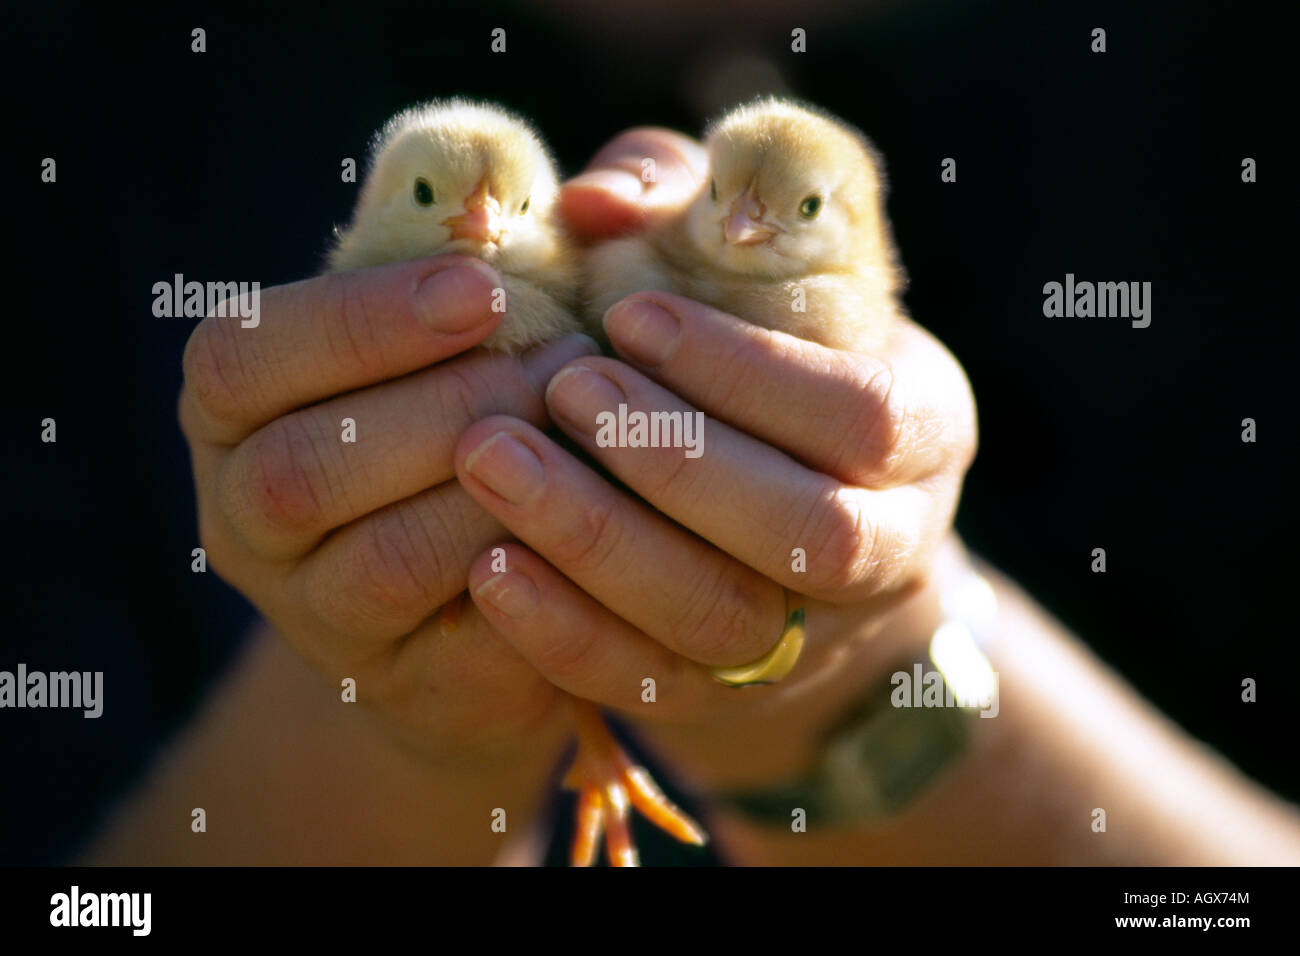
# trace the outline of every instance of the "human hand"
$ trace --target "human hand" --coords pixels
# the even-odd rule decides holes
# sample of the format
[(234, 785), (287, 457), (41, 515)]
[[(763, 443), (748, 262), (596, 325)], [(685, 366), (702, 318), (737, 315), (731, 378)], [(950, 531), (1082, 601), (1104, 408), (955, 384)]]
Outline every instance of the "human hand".
[[(324, 276), (265, 290), (259, 326), (241, 329), (237, 319), (208, 317), (197, 326), (186, 347), (179, 417), (191, 450), (202, 543), (214, 570), (250, 599), (292, 645), (330, 679), (355, 678), (358, 701), (368, 704), (392, 732), (428, 758), (466, 763), (506, 762), (522, 747), (562, 746), (567, 719), (556, 690), (470, 607), (453, 637), (443, 638), (432, 615), (465, 586), (470, 557), (506, 536), (501, 527), (470, 499), (454, 479), (452, 452), (457, 437), (473, 420), (504, 411), (537, 428), (548, 423), (541, 390), (559, 366), (595, 348), (584, 336), (569, 337), (521, 357), (482, 351), (459, 355), (491, 335), (502, 318), (490, 305), (502, 278), (476, 258), (444, 256)], [(355, 443), (343, 442), (343, 419), (355, 421)]]
[[(758, 327), (674, 295), (640, 292), (611, 309), (604, 326), (622, 360), (576, 359), (551, 381), (546, 399), (554, 421), (581, 447), (633, 493), (612, 486), (528, 423), (499, 415), (477, 423), (463, 435), (456, 451), (457, 471), (466, 490), (524, 543), (506, 547), (509, 571), (495, 574), (486, 555), (476, 561), (469, 577), (475, 601), (495, 629), (557, 686), (633, 717), (653, 747), (702, 787), (744, 785), (797, 770), (821, 728), (862, 689), (863, 667), (890, 610), (925, 581), (934, 554), (948, 534), (964, 474), (977, 443), (973, 400), (962, 368), (934, 338), (910, 321), (900, 319), (886, 348), (874, 356), (837, 351)], [(698, 144), (662, 130), (633, 130), (596, 155), (601, 168), (566, 185), (560, 204), (570, 222), (591, 239), (628, 230), (684, 204), (700, 186), (703, 164)], [(704, 457), (687, 460), (680, 448), (601, 448), (595, 443), (595, 415), (625, 403), (630, 411), (707, 412)], [(779, 685), (736, 692), (713, 682), (707, 667), (748, 664), (773, 647), (785, 618), (784, 588), (807, 596), (808, 645), (797, 669)], [(657, 183), (645, 185), (636, 174), (645, 156), (656, 159)], [(657, 681), (653, 705), (641, 698), (646, 676)], [(796, 571), (795, 548), (806, 552), (805, 569)]]

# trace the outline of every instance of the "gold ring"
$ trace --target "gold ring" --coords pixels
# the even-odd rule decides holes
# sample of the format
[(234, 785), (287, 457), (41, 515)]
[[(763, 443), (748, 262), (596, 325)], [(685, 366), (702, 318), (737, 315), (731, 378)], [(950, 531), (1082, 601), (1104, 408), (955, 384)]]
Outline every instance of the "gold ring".
[(794, 668), (803, 647), (805, 632), (805, 614), (802, 597), (785, 590), (786, 617), (783, 631), (777, 644), (760, 659), (750, 664), (736, 667), (709, 668), (711, 675), (720, 682), (729, 686), (736, 687), (775, 683), (785, 677)]

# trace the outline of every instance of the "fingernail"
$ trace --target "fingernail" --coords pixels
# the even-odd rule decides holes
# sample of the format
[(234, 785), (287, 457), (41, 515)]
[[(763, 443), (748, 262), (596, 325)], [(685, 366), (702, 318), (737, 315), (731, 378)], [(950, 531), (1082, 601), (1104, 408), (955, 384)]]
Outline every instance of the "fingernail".
[(583, 173), (575, 177), (566, 185), (566, 189), (589, 188), (606, 191), (630, 201), (638, 201), (646, 186), (637, 175), (629, 171), (616, 169), (598, 169)]
[(626, 394), (610, 379), (582, 365), (573, 365), (564, 369), (552, 378), (546, 393), (547, 405), (553, 413), (581, 431), (595, 433), (597, 425), (597, 416), (603, 412), (616, 412), (618, 405), (627, 402)]
[(545, 470), (540, 459), (529, 447), (507, 432), (498, 432), (474, 449), (465, 460), (465, 470), (511, 504), (523, 504), (541, 488), (545, 480)]
[(518, 570), (498, 573), (479, 586), (475, 591), (476, 596), (484, 599), (500, 612), (511, 618), (523, 618), (529, 616), (539, 604), (539, 594), (536, 587), (530, 579)]
[(463, 332), (487, 322), (492, 315), (493, 290), (502, 286), (502, 279), (491, 267), (476, 260), (466, 260), (453, 266), (441, 269), (423, 279), (415, 291), (414, 299), (418, 312), (427, 325), (441, 332), (452, 333)]
[(646, 366), (657, 366), (666, 361), (677, 348), (681, 327), (677, 317), (656, 304), (645, 300), (616, 303), (606, 314), (604, 321), (605, 330), (618, 350), (633, 361)]

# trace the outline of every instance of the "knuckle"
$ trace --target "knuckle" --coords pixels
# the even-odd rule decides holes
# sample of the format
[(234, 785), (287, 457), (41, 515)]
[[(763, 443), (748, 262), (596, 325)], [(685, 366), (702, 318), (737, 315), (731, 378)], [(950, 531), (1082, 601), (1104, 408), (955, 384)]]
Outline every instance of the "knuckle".
[[(248, 469), (240, 490), (232, 489), (226, 501), (246, 499), (254, 521), (280, 530), (301, 531), (313, 527), (321, 518), (325, 498), (328, 493), (328, 471), (318, 442), (299, 415), (294, 415), (277, 420), (247, 442)], [(237, 504), (229, 510), (243, 510)]]
[(425, 616), (442, 603), (444, 589), (441, 585), (444, 573), (437, 548), (416, 514), (406, 505), (401, 505), (366, 523), (364, 532), (359, 535), (347, 565), (354, 574), (353, 587), (346, 589), (348, 603), (355, 602), (369, 617), (382, 621), (412, 623)]
[(959, 413), (953, 417), (960, 423), (955, 432), (955, 444), (957, 449), (956, 462), (959, 472), (964, 474), (971, 467), (978, 453), (980, 439), (978, 419), (976, 414), (974, 401), (968, 385), (966, 385)]
[(743, 330), (746, 334), (727, 337), (732, 341), (717, 359), (716, 366), (718, 371), (711, 381), (710, 406), (716, 408), (750, 408), (762, 395), (762, 389), (756, 387), (756, 371), (763, 366), (765, 354), (781, 357), (783, 347), (769, 330), (757, 326)]
[[(303, 603), (315, 620), (330, 630), (348, 634), (354, 629), (351, 625), (359, 619), (359, 615), (338, 570), (339, 565), (332, 561), (317, 561), (304, 563), (305, 574), (302, 586)], [(350, 571), (352, 565), (341, 565)]]
[(244, 393), (248, 382), (247, 359), (241, 351), (235, 323), (209, 317), (198, 325), (187, 343), (182, 360), (184, 380), (197, 406), (207, 419), (218, 422), (238, 421), (246, 401)]
[(239, 570), (242, 564), (234, 560), (235, 551), (229, 532), (222, 522), (216, 520), (210, 508), (200, 507), (198, 511), (198, 536), (200, 546), (204, 549), (208, 568), (224, 580), (232, 582), (231, 574)]
[(684, 646), (689, 647), (692, 655), (708, 665), (738, 664), (737, 658), (750, 659), (758, 656), (753, 647), (756, 637), (764, 633), (763, 604), (758, 593), (724, 570), (700, 583), (693, 599), (686, 604), (689, 610), (683, 629), (686, 636)]
[(618, 518), (614, 501), (606, 499), (592, 503), (557, 543), (552, 551), (562, 565), (578, 568), (595, 568), (604, 563), (619, 546), (624, 537), (625, 528)]
[(360, 376), (370, 376), (378, 367), (380, 337), (377, 317), (363, 285), (345, 276), (336, 276), (338, 296), (337, 321), (326, 324), (326, 341), (332, 361), (340, 368)]
[(702, 474), (698, 468), (689, 468), (694, 461), (682, 454), (680, 449), (666, 447), (657, 450), (650, 459), (648, 472), (643, 480), (644, 499), (652, 502), (661, 500), (672, 489), (676, 489), (681, 496), (690, 497), (697, 483), (695, 479)]
[(931, 407), (926, 409), (929, 420), (925, 439), (957, 472), (964, 472), (973, 461), (978, 448), (979, 432), (975, 398), (966, 371), (947, 349), (942, 349), (935, 373)]
[(880, 484), (889, 484), (900, 471), (909, 457), (908, 436), (908, 413), (899, 390), (895, 388), (895, 378), (892, 368), (882, 364), (861, 387), (860, 396), (850, 413), (848, 434), (860, 436), (856, 443), (846, 443), (846, 451), (858, 458), (859, 471), (865, 471), (864, 480)]
[(810, 594), (817, 595), (839, 595), (873, 578), (886, 559), (883, 551), (883, 535), (867, 514), (860, 496), (852, 493), (837, 492), (819, 501), (807, 525), (811, 530), (807, 537), (809, 558), (806, 579)]
[[(576, 676), (590, 668), (598, 637), (595, 629), (575, 629), (559, 635), (559, 639), (538, 640), (536, 662), (539, 670), (551, 678), (562, 681)], [(544, 635), (534, 635), (535, 640)]]
[(484, 416), (480, 396), (490, 394), (490, 386), (468, 367), (474, 364), (461, 362), (449, 365), (430, 378), (435, 397), (430, 407), (437, 409), (438, 418), (441, 423), (455, 422), (465, 427)]

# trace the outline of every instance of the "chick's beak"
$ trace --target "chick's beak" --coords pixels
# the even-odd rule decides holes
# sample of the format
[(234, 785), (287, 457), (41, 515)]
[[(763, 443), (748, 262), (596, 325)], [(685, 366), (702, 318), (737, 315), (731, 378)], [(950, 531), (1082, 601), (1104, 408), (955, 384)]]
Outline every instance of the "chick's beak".
[(463, 213), (444, 219), (443, 224), (451, 229), (451, 239), (468, 239), (480, 242), (497, 242), (501, 235), (501, 207), (499, 201), (492, 196), (488, 189), (485, 178), (477, 184), (472, 193), (465, 200)]
[(728, 217), (724, 222), (724, 236), (727, 242), (733, 245), (753, 245), (769, 241), (780, 231), (778, 227), (764, 220), (765, 208), (752, 186), (732, 203)]

